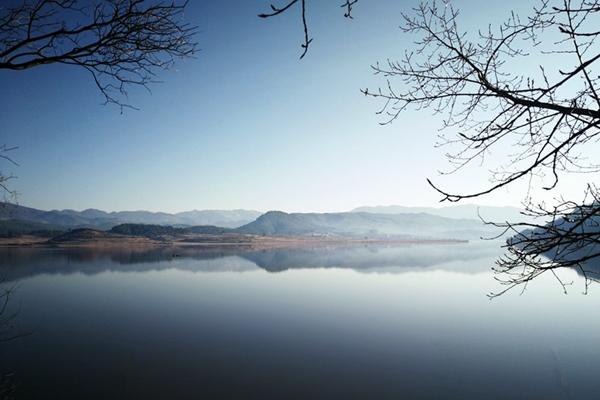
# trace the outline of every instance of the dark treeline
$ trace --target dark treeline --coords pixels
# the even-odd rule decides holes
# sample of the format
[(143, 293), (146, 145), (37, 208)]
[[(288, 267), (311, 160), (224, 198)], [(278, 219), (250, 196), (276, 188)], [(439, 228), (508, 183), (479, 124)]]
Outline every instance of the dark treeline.
[[(112, 228), (109, 232), (115, 234), (153, 238), (164, 235), (179, 236), (189, 234), (199, 234), (216, 235), (235, 232), (234, 229), (211, 226), (178, 227), (147, 224), (133, 224), (129, 223), (119, 225)], [(0, 238), (17, 238), (25, 236), (32, 236), (48, 238), (53, 238), (63, 235), (68, 232), (74, 232), (84, 229), (88, 229), (99, 230), (94, 227), (74, 229), (61, 225), (45, 224), (27, 221), (9, 219), (11, 220), (0, 220)]]
[(150, 238), (166, 235), (178, 236), (188, 234), (206, 234), (215, 235), (232, 232), (236, 230), (213, 226), (176, 227), (147, 224), (122, 224), (111, 228), (110, 233), (134, 236), (140, 236)]

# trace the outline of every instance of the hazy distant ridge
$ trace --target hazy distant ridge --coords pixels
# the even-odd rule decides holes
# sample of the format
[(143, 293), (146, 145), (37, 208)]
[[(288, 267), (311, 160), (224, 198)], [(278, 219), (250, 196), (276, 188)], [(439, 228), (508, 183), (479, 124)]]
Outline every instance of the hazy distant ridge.
[(362, 212), (348, 213), (327, 213), (323, 214), (309, 213), (286, 213), (278, 211), (270, 211), (253, 222), (238, 228), (238, 232), (260, 235), (286, 235), (354, 237), (383, 238), (387, 237), (412, 239), (421, 238), (452, 239), (477, 239), (481, 237), (491, 237), (498, 233), (495, 228), (484, 225), (480, 220), (470, 219), (458, 219), (446, 218), (424, 213), (410, 214), (379, 214)]
[(60, 210), (44, 211), (22, 206), (7, 204), (6, 210), (0, 215), (0, 219), (14, 219), (70, 227), (94, 227), (100, 229), (109, 229), (117, 225), (124, 223), (153, 224), (162, 225), (185, 226), (211, 225), (229, 228), (236, 228), (253, 221), (263, 213), (250, 210), (216, 210), (190, 211), (173, 214), (159, 212), (137, 211), (106, 212), (94, 209), (88, 209), (80, 212), (72, 210)]
[(511, 207), (479, 207), (474, 205), (456, 206), (437, 209), (436, 208), (389, 206), (385, 207), (362, 207), (346, 213), (287, 213), (279, 211), (271, 211), (265, 214), (256, 211), (242, 210), (196, 210), (172, 214), (158, 212), (138, 211), (106, 212), (94, 209), (88, 209), (80, 212), (72, 210), (62, 210), (44, 211), (26, 207), (9, 205), (0, 217), (6, 223), (11, 219), (46, 224), (49, 228), (39, 227), (34, 229), (48, 229), (89, 227), (102, 230), (109, 230), (113, 227), (122, 224), (143, 224), (179, 227), (204, 226), (213, 226), (225, 228), (238, 228), (238, 232), (261, 235), (292, 235), (326, 237), (365, 237), (377, 239), (392, 238), (417, 239), (423, 238), (446, 239), (473, 239), (494, 237), (499, 233), (497, 229), (489, 225), (485, 225), (478, 216), (478, 212), (485, 219), (493, 221), (517, 220), (522, 217), (518, 209)]
[(521, 213), (523, 210), (519, 208), (507, 206), (503, 207), (487, 206), (480, 206), (472, 204), (467, 204), (463, 205), (457, 205), (439, 208), (427, 207), (407, 207), (395, 205), (385, 206), (366, 206), (357, 208), (349, 212), (364, 212), (376, 214), (396, 214), (425, 213), (448, 218), (469, 219), (475, 219), (479, 220), (482, 218), (486, 221), (497, 222), (514, 221), (519, 221), (527, 219)]

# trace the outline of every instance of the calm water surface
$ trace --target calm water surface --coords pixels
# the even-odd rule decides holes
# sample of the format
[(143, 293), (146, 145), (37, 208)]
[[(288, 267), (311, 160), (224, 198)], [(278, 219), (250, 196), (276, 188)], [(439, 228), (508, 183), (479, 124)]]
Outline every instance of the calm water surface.
[(463, 245), (365, 246), (229, 254), (185, 249), (175, 258), (172, 249), (159, 248), (145, 251), (6, 249), (0, 251), (0, 273), (20, 285), (10, 305), (22, 309), (17, 322), (36, 331), (30, 336), (0, 344), (0, 374), (11, 374), (12, 382), (19, 384), (14, 399), (509, 399), (597, 399), (600, 392), (600, 319), (597, 312), (600, 286), (592, 286), (589, 295), (582, 295), (583, 283), (576, 273), (564, 272), (560, 278), (573, 284), (565, 296), (555, 279), (541, 277), (522, 296), (518, 290), (490, 301), (485, 294), (501, 289), (490, 270), (500, 251), (498, 244), (472, 243)]

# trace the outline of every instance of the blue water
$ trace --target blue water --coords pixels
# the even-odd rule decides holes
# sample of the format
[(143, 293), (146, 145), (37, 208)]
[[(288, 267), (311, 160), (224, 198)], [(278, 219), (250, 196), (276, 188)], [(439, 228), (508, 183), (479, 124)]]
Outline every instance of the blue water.
[(10, 382), (18, 385), (14, 399), (508, 399), (596, 399), (600, 389), (600, 341), (600, 320), (597, 315), (600, 285), (583, 295), (583, 282), (575, 272), (563, 271), (561, 279), (572, 283), (568, 296), (550, 275), (533, 282), (524, 293), (517, 289), (491, 301), (485, 294), (502, 289), (490, 269), (500, 250), (497, 245), (472, 243), (460, 245), (372, 246), (236, 253), (189, 250), (178, 251), (182, 257), (172, 257), (173, 250), (129, 251), (2, 250), (0, 258), (7, 283), (19, 282), (10, 305), (21, 309), (16, 322), (33, 331), (32, 335), (0, 344), (0, 374), (10, 374)]

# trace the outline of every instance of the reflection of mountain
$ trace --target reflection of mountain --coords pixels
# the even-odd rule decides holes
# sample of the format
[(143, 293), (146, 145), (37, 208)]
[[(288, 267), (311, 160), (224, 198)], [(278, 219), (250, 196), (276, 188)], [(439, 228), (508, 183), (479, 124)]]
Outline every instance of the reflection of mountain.
[(487, 243), (483, 245), (479, 243), (464, 244), (430, 244), (390, 245), (343, 246), (334, 248), (321, 247), (323, 248), (279, 250), (259, 251), (240, 254), (240, 256), (252, 261), (261, 268), (271, 272), (278, 272), (293, 269), (320, 268), (347, 268), (361, 271), (385, 268), (420, 269), (433, 267), (448, 263), (471, 260), (500, 255), (499, 245)]
[[(235, 254), (240, 251), (244, 251), (243, 246), (235, 251), (227, 247), (214, 247), (207, 251), (193, 247), (180, 247), (175, 250), (171, 247), (164, 246), (152, 248), (97, 247), (61, 248), (12, 248), (0, 249), (0, 277), (4, 277), (8, 280), (13, 280), (45, 274), (65, 274), (80, 273), (88, 275), (92, 275), (110, 271), (125, 272), (142, 272), (175, 268), (183, 270), (195, 270), (194, 262), (211, 261), (224, 259)], [(202, 264), (201, 270), (212, 270), (213, 266)], [(226, 266), (221, 266), (224, 270), (228, 270)]]
[(195, 247), (158, 247), (150, 249), (99, 248), (47, 249), (26, 249), (20, 248), (0, 249), (0, 275), (8, 280), (16, 280), (46, 274), (69, 274), (78, 273), (90, 275), (108, 272), (142, 272), (171, 269), (199, 272), (217, 272), (221, 271), (238, 272), (254, 270), (258, 267), (270, 272), (278, 272), (293, 269), (320, 268), (346, 268), (358, 271), (383, 271), (396, 273), (427, 268), (442, 268), (467, 273), (461, 267), (463, 261), (482, 259), (497, 256), (500, 251), (498, 243), (472, 243), (468, 244), (367, 245), (331, 247), (321, 247), (285, 250), (268, 250), (254, 251), (250, 248), (235, 248), (227, 247), (205, 250)]

